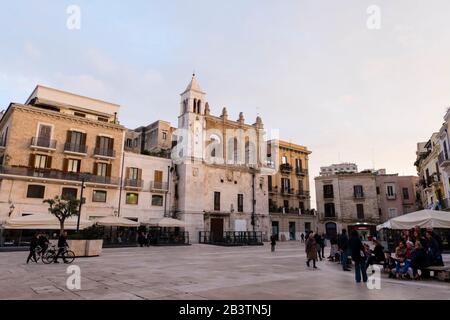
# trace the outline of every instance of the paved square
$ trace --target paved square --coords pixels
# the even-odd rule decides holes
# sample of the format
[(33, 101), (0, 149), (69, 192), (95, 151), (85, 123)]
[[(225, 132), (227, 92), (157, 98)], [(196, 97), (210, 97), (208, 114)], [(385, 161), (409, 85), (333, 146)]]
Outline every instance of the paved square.
[(271, 253), (268, 245), (256, 247), (223, 247), (204, 245), (194, 245), (187, 247), (161, 247), (104, 249), (101, 257), (76, 259), (74, 263), (81, 268), (81, 290), (69, 291), (66, 286), (66, 264), (25, 264), (27, 252), (0, 253), (0, 299), (352, 299), (450, 299), (450, 284), (436, 280), (412, 281), (388, 279), (386, 275), (382, 275), (381, 290), (370, 290), (363, 284), (355, 284), (353, 272), (343, 272), (336, 263), (324, 261), (318, 263), (319, 270), (307, 268), (305, 262), (304, 245), (297, 242), (279, 242), (275, 253)]

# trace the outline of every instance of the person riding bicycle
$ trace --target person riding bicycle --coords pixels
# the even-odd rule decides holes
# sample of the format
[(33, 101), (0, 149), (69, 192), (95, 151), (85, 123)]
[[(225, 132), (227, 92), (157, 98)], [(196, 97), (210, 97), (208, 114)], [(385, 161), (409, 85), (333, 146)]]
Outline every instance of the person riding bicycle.
[(62, 232), (64, 233), (61, 233), (58, 239), (58, 251), (54, 259), (54, 263), (59, 263), (58, 260), (59, 257), (62, 256), (64, 263), (67, 263), (64, 253), (66, 251), (66, 247), (68, 247), (67, 240), (67, 232)]

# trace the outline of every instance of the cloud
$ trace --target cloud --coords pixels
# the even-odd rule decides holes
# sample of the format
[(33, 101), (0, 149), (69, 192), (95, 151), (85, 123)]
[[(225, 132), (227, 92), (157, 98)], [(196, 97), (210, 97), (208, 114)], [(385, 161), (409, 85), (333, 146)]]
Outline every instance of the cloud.
[(41, 56), (41, 52), (34, 44), (30, 42), (26, 42), (24, 45), (24, 52), (27, 58), (35, 59), (39, 59)]

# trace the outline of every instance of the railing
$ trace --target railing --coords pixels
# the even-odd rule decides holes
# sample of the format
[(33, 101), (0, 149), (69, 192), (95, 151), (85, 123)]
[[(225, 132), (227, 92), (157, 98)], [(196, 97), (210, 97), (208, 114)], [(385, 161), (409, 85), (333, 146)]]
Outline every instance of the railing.
[(324, 218), (336, 218), (336, 214), (334, 213), (324, 213)]
[(67, 143), (65, 143), (64, 147), (64, 151), (66, 151), (85, 154), (87, 153), (87, 147), (86, 145)]
[(150, 186), (151, 190), (166, 191), (168, 191), (168, 183), (166, 182), (151, 181), (150, 184)]
[(115, 157), (115, 150), (111, 149), (103, 148), (95, 148), (94, 151), (94, 155), (100, 156), (111, 157)]
[(324, 199), (333, 199), (334, 197), (334, 193), (324, 193), (323, 196)]
[(150, 231), (150, 245), (189, 245), (189, 232), (184, 232), (178, 231), (180, 232), (172, 231), (173, 232), (166, 231), (166, 232), (159, 230), (155, 231)]
[(264, 244), (262, 243), (263, 236), (262, 232), (258, 231), (226, 231), (222, 233), (218, 234), (208, 231), (199, 231), (199, 242), (204, 244), (208, 244), (230, 246), (260, 245)]
[(116, 185), (120, 184), (119, 183), (119, 178), (113, 177), (101, 176), (90, 174), (83, 173), (83, 174), (67, 172), (49, 169), (43, 169), (24, 167), (20, 167), (0, 166), (0, 174), (9, 175), (25, 176), (30, 177), (52, 179), (60, 180), (83, 181), (93, 183)]
[(310, 192), (308, 191), (301, 190), (297, 192), (297, 195), (301, 197), (308, 197), (310, 196)]
[(306, 169), (300, 168), (296, 168), (295, 171), (296, 175), (303, 176), (308, 174), (308, 170)]
[(31, 147), (39, 147), (51, 149), (55, 149), (56, 147), (56, 140), (49, 139), (47, 138), (37, 137), (33, 137), (31, 140)]
[(363, 199), (365, 197), (364, 193), (354, 193), (354, 198), (357, 199)]
[(292, 166), (290, 164), (284, 163), (286, 164), (281, 164), (280, 167), (280, 171), (285, 173), (289, 173), (292, 172)]
[(396, 193), (392, 194), (386, 194), (387, 199), (390, 200), (395, 200), (397, 197)]
[(124, 182), (125, 187), (143, 188), (143, 180), (131, 179), (125, 179), (125, 184)]
[(293, 194), (295, 193), (293, 188), (281, 188), (281, 193), (284, 194)]

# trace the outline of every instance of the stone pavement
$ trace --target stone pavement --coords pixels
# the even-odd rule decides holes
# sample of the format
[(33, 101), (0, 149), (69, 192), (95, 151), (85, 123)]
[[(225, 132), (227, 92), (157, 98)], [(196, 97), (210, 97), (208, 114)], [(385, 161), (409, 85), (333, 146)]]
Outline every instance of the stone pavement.
[(271, 253), (269, 245), (254, 247), (222, 247), (196, 244), (188, 247), (162, 247), (105, 249), (101, 257), (76, 259), (74, 263), (81, 268), (81, 290), (71, 291), (66, 288), (66, 265), (61, 263), (49, 265), (31, 263), (25, 264), (27, 252), (10, 252), (0, 253), (0, 299), (352, 299), (450, 299), (450, 284), (436, 280), (416, 281), (406, 281), (391, 279), (382, 274), (381, 290), (370, 290), (363, 284), (355, 284), (354, 279), (354, 272), (342, 272), (338, 264), (326, 261), (318, 263), (319, 270), (306, 268), (304, 246), (296, 242), (279, 242), (275, 253)]

